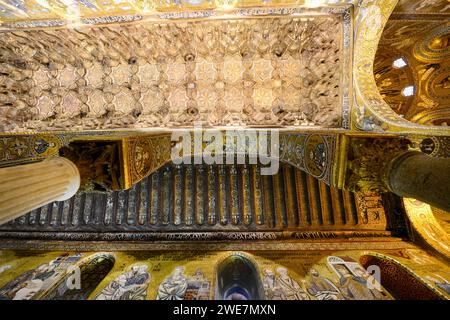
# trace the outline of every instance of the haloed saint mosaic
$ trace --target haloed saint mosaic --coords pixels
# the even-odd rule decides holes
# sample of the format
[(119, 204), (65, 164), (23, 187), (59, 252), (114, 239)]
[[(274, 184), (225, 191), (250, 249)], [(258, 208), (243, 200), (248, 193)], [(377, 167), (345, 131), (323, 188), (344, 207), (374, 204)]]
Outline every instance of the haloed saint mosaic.
[[(377, 275), (370, 274), (359, 262), (364, 253), (357, 251), (336, 252), (331, 254), (324, 252), (182, 252), (159, 253), (155, 252), (75, 253), (26, 253), (3, 251), (0, 256), (0, 298), (6, 300), (69, 299), (74, 300), (208, 300), (212, 299), (221, 300), (387, 300), (395, 297), (377, 282)], [(427, 282), (443, 295), (449, 294), (449, 283), (450, 273), (438, 265), (438, 261), (419, 250), (400, 253), (393, 252), (391, 256), (403, 259), (406, 263), (417, 264), (417, 259), (427, 259), (435, 264), (435, 272), (422, 275), (423, 281)]]

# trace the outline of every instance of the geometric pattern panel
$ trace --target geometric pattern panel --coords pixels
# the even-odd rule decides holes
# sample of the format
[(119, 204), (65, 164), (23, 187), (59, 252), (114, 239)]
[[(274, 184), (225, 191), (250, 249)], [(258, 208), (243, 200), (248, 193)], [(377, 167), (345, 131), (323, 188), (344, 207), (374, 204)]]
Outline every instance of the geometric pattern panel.
[(0, 113), (5, 119), (3, 126), (9, 130), (53, 130), (100, 129), (134, 127), (176, 127), (190, 125), (198, 121), (210, 126), (233, 125), (267, 125), (340, 127), (343, 121), (343, 104), (344, 42), (343, 15), (329, 14), (303, 17), (278, 17), (172, 22), (142, 22), (133, 24), (74, 29), (27, 30), (1, 33), (0, 38), (1, 89), (9, 93), (0, 95)]

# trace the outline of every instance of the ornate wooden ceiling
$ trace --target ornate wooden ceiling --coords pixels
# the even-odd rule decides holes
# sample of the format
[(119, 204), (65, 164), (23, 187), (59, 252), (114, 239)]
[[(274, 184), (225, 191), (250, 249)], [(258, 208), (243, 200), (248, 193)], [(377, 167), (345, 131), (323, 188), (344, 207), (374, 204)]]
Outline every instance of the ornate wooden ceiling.
[[(192, 239), (196, 237), (189, 232), (255, 232), (254, 237), (282, 237), (281, 231), (289, 230), (295, 233), (285, 236), (292, 239), (302, 235), (294, 232), (330, 231), (327, 236), (338, 237), (340, 231), (348, 231), (348, 235), (357, 237), (355, 230), (376, 237), (389, 236), (384, 202), (380, 194), (344, 191), (333, 188), (290, 165), (284, 165), (276, 175), (266, 176), (260, 174), (260, 165), (178, 165), (168, 164), (128, 190), (104, 193), (87, 192), (81, 193), (66, 201), (49, 204), (0, 227), (0, 236), (29, 238), (35, 236), (48, 239), (93, 240), (168, 240), (171, 236), (165, 233), (187, 232), (184, 237)], [(202, 236), (211, 239), (226, 235), (212, 234)]]
[[(343, 113), (348, 107), (344, 87), (348, 87), (349, 55), (349, 19), (344, 19), (346, 8), (337, 9), (324, 8), (312, 11), (300, 8), (295, 9), (295, 15), (240, 19), (241, 13), (223, 20), (184, 21), (168, 23), (162, 20), (82, 29), (54, 29), (7, 32), (0, 35), (2, 71), (1, 82), (2, 94), (0, 98), (3, 110), (13, 130), (62, 130), (76, 127), (80, 129), (100, 129), (136, 127), (172, 127), (187, 126), (199, 121), (208, 126), (237, 125), (269, 125), (342, 127)], [(246, 11), (250, 16), (256, 12)]]

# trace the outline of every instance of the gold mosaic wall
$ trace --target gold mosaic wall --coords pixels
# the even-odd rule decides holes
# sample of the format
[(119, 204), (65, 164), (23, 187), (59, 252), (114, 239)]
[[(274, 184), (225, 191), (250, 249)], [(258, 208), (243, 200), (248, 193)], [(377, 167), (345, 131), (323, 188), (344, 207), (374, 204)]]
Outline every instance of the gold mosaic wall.
[[(413, 283), (397, 281), (396, 287), (390, 294), (365, 272), (359, 261), (370, 256), (380, 257), (385, 260), (392, 261), (418, 282), (422, 290), (428, 290), (428, 295), (437, 299), (450, 297), (449, 282), (450, 275), (448, 267), (435, 258), (418, 249), (403, 249), (387, 251), (303, 251), (296, 252), (282, 251), (278, 252), (262, 251), (233, 252), (229, 251), (135, 252), (96, 253), (54, 252), (49, 253), (0, 251), (0, 294), (7, 299), (40, 299), (72, 297), (86, 297), (90, 299), (120, 300), (125, 299), (174, 299), (185, 300), (194, 299), (203, 300), (217, 298), (221, 293), (217, 286), (218, 278), (224, 279), (221, 270), (232, 270), (236, 279), (245, 276), (253, 279), (253, 283), (239, 280), (242, 287), (249, 289), (252, 285), (259, 289), (254, 291), (253, 298), (281, 300), (369, 300), (390, 299)], [(104, 266), (108, 260), (108, 266), (101, 269), (102, 273), (97, 273), (98, 279), (93, 280), (85, 275), (80, 276), (87, 281), (79, 292), (89, 289), (88, 293), (73, 295), (64, 285), (71, 272), (66, 273), (70, 265), (77, 265), (83, 271), (95, 274), (94, 269), (82, 266), (92, 262)], [(54, 288), (59, 288), (62, 295), (55, 295)], [(232, 264), (233, 260), (238, 260), (242, 263)], [(369, 281), (375, 287), (366, 287)], [(94, 289), (92, 283), (98, 284)]]

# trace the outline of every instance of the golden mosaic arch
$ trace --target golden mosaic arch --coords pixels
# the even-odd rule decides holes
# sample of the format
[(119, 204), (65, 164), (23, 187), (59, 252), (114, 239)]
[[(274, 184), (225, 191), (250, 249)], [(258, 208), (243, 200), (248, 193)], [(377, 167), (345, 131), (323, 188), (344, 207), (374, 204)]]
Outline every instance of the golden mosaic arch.
[(441, 226), (433, 214), (431, 206), (415, 199), (409, 198), (404, 198), (403, 200), (407, 216), (411, 222), (412, 226), (422, 239), (443, 257), (450, 260), (450, 236)]
[(373, 73), (373, 68), (374, 60), (380, 37), (388, 19), (398, 2), (398, 0), (379, 0), (371, 1), (367, 0), (362, 2), (356, 14), (356, 36), (354, 46), (355, 57), (354, 60), (354, 79), (356, 104), (352, 114), (352, 118), (354, 125), (353, 129), (366, 131), (385, 132), (393, 132), (409, 134), (446, 135), (450, 135), (450, 129), (439, 126), (428, 126), (416, 124), (405, 120), (394, 112), (381, 96), (376, 85)]

